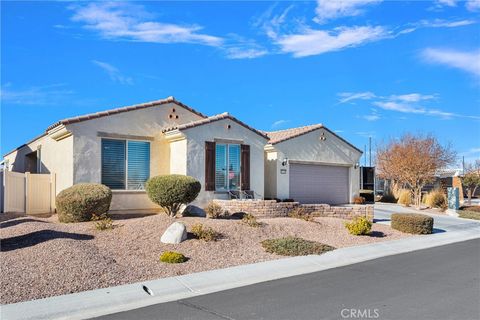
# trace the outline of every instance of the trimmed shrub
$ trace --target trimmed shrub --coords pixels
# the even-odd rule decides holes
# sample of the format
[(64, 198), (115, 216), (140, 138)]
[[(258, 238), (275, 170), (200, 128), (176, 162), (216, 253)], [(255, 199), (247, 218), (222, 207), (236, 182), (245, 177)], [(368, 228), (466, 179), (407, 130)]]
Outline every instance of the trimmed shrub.
[(472, 211), (461, 209), (462, 210), (457, 210), (457, 212), (460, 218), (472, 219), (476, 220), (480, 220), (480, 211)]
[(198, 223), (198, 224), (193, 225), (191, 229), (192, 234), (197, 238), (206, 241), (215, 241), (219, 239), (221, 235), (221, 234), (211, 228), (212, 227), (205, 226), (202, 224)]
[(266, 252), (287, 256), (296, 256), (316, 254), (321, 254), (328, 251), (334, 250), (335, 248), (328, 245), (295, 237), (286, 237), (284, 238), (270, 239), (262, 241), (261, 243)]
[(398, 199), (392, 194), (390, 193), (389, 193), (382, 195), (382, 196), (379, 201), (379, 202), (390, 203), (397, 203)]
[(199, 181), (194, 178), (189, 176), (172, 174), (174, 175), (167, 175), (157, 176), (149, 179), (146, 184), (146, 189), (149, 199), (163, 208), (170, 217), (175, 217), (181, 206), (182, 205), (186, 205), (195, 200), (201, 189), (201, 185)]
[(96, 229), (102, 231), (106, 230), (110, 230), (114, 228), (114, 224), (112, 219), (106, 214), (100, 215), (102, 216), (98, 216), (95, 214), (93, 214), (91, 220), (94, 221), (94, 225)]
[(461, 206), (459, 209), (459, 210), (463, 210), (468, 211), (476, 212), (480, 213), (480, 206)]
[(353, 201), (354, 199), (354, 204), (365, 204), (366, 200), (363, 196), (357, 196), (359, 197), (354, 197)]
[(411, 198), (411, 194), (410, 190), (406, 189), (403, 189), (399, 191), (399, 193), (398, 202), (396, 202), (405, 206), (410, 206), (410, 205), (412, 202)]
[(181, 253), (170, 251), (165, 251), (167, 252), (163, 252), (160, 257), (160, 261), (166, 263), (182, 263), (188, 260), (187, 259), (182, 253)]
[(249, 213), (246, 213), (242, 218), (242, 222), (246, 224), (251, 227), (261, 227), (262, 225), (262, 223), (257, 221), (256, 217), (253, 215)]
[(288, 212), (288, 217), (305, 220), (306, 221), (313, 221), (313, 215), (308, 213), (307, 212), (303, 207), (300, 206), (293, 209)]
[(372, 190), (367, 190), (363, 189), (359, 191), (359, 195), (365, 199), (365, 201), (370, 202), (374, 202), (374, 191)]
[(350, 234), (355, 235), (367, 235), (371, 233), (372, 223), (371, 221), (370, 221), (365, 217), (358, 216), (350, 222), (345, 222), (345, 226), (348, 230)]
[(425, 196), (425, 204), (430, 207), (433, 208), (440, 208), (444, 210), (447, 209), (447, 200), (446, 196), (442, 190), (438, 189), (434, 189), (427, 194)]
[(396, 213), (391, 215), (391, 227), (402, 232), (414, 234), (432, 234), (433, 230), (434, 219), (429, 216), (421, 214), (400, 214)]
[(77, 184), (62, 191), (56, 196), (56, 208), (58, 215), (59, 221), (65, 223), (91, 221), (93, 214), (100, 216), (107, 214), (109, 210), (112, 197), (112, 191), (106, 186), (101, 184), (81, 183), (82, 184)]
[(205, 212), (207, 217), (213, 219), (217, 219), (221, 218), (225, 216), (225, 212), (221, 206), (216, 203), (212, 201), (208, 203), (208, 204), (204, 209)]

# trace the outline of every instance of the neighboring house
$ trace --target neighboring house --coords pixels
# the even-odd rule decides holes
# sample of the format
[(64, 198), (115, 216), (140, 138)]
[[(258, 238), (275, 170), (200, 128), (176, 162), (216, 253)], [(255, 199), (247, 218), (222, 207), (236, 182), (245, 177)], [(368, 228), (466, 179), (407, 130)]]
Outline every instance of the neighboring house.
[(280, 199), (288, 198), (305, 203), (318, 203), (341, 204), (352, 202), (354, 196), (358, 196), (359, 188), (359, 167), (358, 162), (362, 154), (360, 150), (321, 124), (265, 133), (271, 138), (265, 148), (266, 153), (265, 168), (265, 196)]
[[(358, 177), (357, 162), (361, 154), (359, 150), (326, 128), (320, 125), (274, 132), (262, 132), (247, 125), (227, 113), (208, 117), (169, 96), (165, 99), (62, 120), (48, 127), (45, 133), (5, 155), (4, 159), (6, 168), (13, 172), (56, 173), (56, 193), (75, 184), (84, 182), (103, 183), (113, 190), (112, 210), (150, 210), (157, 207), (148, 198), (144, 189), (146, 180), (150, 177), (165, 174), (180, 174), (193, 176), (202, 183), (202, 191), (194, 204), (200, 206), (215, 198), (229, 199), (228, 190), (253, 190), (257, 199), (263, 197), (294, 198), (303, 202), (349, 203), (358, 192)], [(286, 157), (288, 162), (281, 165)]]

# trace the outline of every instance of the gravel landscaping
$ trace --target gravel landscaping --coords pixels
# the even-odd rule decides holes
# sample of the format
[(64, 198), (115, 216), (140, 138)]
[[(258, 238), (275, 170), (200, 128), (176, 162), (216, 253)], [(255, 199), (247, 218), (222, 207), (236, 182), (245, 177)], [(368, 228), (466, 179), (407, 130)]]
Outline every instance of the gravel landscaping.
[[(344, 226), (345, 220), (333, 218), (315, 218), (314, 222), (291, 218), (279, 218), (259, 219), (263, 227), (250, 227), (238, 220), (209, 219), (196, 217), (170, 218), (163, 214), (138, 216), (118, 216), (113, 218), (116, 226), (113, 230), (100, 231), (95, 229), (92, 222), (65, 224), (59, 223), (56, 215), (49, 217), (18, 217), (2, 214), (0, 226), (1, 250), (0, 254), (1, 294), (0, 303), (5, 304), (105, 287), (238, 265), (282, 258), (282, 256), (268, 253), (262, 248), (261, 241), (268, 239), (291, 236), (319, 242), (338, 248), (408, 237), (409, 235), (396, 231), (385, 225), (373, 224), (373, 236), (354, 236), (349, 234)], [(187, 226), (187, 230), (196, 223), (202, 223), (223, 234), (219, 241), (206, 242), (192, 237), (179, 244), (162, 244), (160, 238), (166, 228), (174, 221), (183, 221)], [(158, 261), (163, 251), (176, 251), (182, 253), (188, 258), (187, 262), (179, 264), (168, 264)]]

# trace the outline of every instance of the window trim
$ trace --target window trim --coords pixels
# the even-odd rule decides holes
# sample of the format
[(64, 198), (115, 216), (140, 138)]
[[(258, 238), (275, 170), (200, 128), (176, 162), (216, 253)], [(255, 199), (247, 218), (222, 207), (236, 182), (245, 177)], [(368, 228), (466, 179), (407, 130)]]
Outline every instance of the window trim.
[(103, 184), (102, 178), (103, 174), (102, 166), (103, 155), (102, 140), (116, 140), (125, 141), (125, 189), (110, 189), (114, 192), (123, 191), (128, 191), (145, 192), (145, 189), (128, 189), (128, 142), (130, 141), (143, 142), (147, 142), (149, 145), (150, 154), (149, 155), (149, 179), (151, 175), (150, 165), (151, 167), (151, 141), (142, 139), (127, 139), (118, 137), (100, 137), (100, 150), (101, 148), (100, 157), (100, 175), (101, 183)]
[[(231, 191), (240, 191), (242, 182), (241, 179), (242, 170), (241, 159), (241, 143), (237, 143), (221, 142), (219, 141), (215, 143), (215, 188), (214, 193), (227, 193)], [(230, 189), (230, 184), (229, 171), (230, 149), (230, 145), (238, 146), (239, 150), (238, 156), (239, 156), (238, 162), (239, 164), (239, 173), (238, 171), (239, 179), (239, 184), (238, 189)], [(225, 145), (225, 164), (226, 162), (225, 178), (226, 188), (219, 189), (219, 187), (216, 182), (217, 175), (216, 158), (216, 154), (218, 145)]]

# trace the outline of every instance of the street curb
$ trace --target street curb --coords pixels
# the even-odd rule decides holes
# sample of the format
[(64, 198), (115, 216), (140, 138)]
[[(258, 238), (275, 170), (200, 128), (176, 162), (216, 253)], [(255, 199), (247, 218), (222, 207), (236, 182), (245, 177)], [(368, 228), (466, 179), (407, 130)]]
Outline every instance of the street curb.
[[(321, 255), (315, 255), (287, 258), (179, 276), (113, 287), (82, 292), (60, 296), (5, 305), (0, 306), (0, 315), (3, 320), (51, 319), (85, 319), (134, 309), (165, 302), (173, 301), (273, 280), (320, 271), (389, 256), (480, 238), (480, 227), (473, 227), (468, 229), (402, 239), (359, 246), (338, 249)], [(142, 287), (147, 287), (154, 295), (149, 295)]]

